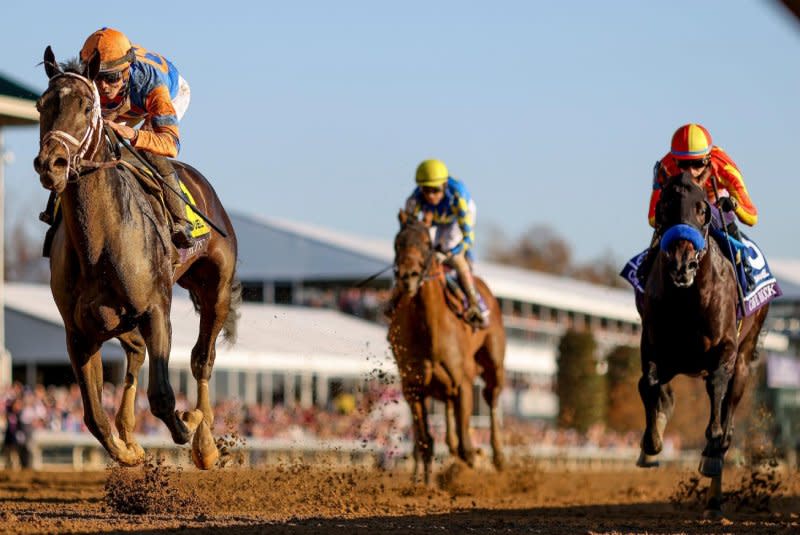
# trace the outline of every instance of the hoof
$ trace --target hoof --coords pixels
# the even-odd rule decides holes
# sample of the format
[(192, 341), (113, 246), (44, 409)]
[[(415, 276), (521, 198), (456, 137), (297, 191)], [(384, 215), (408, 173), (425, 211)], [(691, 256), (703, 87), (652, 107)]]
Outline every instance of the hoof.
[(703, 518), (707, 520), (719, 521), (724, 519), (724, 516), (720, 508), (715, 508), (711, 507), (705, 509), (703, 513)]
[(637, 466), (643, 468), (653, 468), (661, 466), (656, 455), (649, 455), (641, 451), (636, 463)]
[(723, 466), (723, 459), (720, 457), (712, 457), (702, 456), (698, 470), (703, 476), (712, 477), (720, 476), (722, 474)]
[(119, 439), (115, 437), (114, 441), (118, 448), (115, 455), (112, 452), (112, 456), (121, 466), (131, 467), (140, 465), (144, 462), (145, 454), (144, 450), (138, 443), (134, 442), (127, 444), (124, 443)]
[(176, 415), (180, 420), (184, 422), (190, 433), (195, 432), (200, 423), (204, 417), (202, 411), (198, 410), (192, 410), (190, 411), (184, 411), (180, 412), (176, 411)]
[(506, 462), (505, 459), (504, 455), (500, 454), (496, 455), (494, 455), (493, 460), (493, 464), (495, 468), (498, 472), (502, 472), (504, 470)]
[(211, 469), (215, 464), (219, 458), (219, 452), (217, 448), (212, 434), (207, 424), (203, 420), (197, 428), (192, 444), (191, 456), (192, 460), (196, 467), (203, 470)]

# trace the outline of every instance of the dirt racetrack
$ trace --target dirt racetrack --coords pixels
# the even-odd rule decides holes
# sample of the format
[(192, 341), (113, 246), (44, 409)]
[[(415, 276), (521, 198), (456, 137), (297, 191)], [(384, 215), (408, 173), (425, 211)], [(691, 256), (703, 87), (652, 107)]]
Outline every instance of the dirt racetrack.
[[(727, 469), (725, 520), (704, 520), (691, 491), (694, 473), (675, 469), (635, 470), (619, 472), (547, 472), (530, 465), (510, 469), (502, 474), (467, 469), (457, 464), (437, 468), (437, 483), (429, 487), (411, 485), (408, 472), (380, 472), (362, 469), (346, 470), (298, 464), (260, 468), (229, 468), (206, 472), (169, 470), (153, 463), (144, 468), (128, 469), (115, 468), (102, 472), (0, 472), (0, 530), (4, 533), (86, 533), (111, 531), (145, 533), (289, 533), (293, 534), (358, 533), (546, 533), (800, 533), (800, 482), (797, 473), (779, 475), (780, 490), (770, 493), (770, 512), (755, 511), (756, 497), (764, 498), (763, 485), (752, 483), (751, 473)], [(133, 513), (138, 506), (146, 512)], [(680, 507), (670, 503), (678, 498)]]

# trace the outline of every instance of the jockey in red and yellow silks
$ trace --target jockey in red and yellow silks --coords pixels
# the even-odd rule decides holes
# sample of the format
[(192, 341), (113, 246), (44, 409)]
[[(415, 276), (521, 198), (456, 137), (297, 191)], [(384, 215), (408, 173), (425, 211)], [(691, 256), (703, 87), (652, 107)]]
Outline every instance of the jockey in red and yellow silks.
[[(670, 152), (657, 162), (654, 169), (653, 184), (649, 207), (648, 218), (649, 223), (655, 230), (650, 250), (638, 269), (638, 276), (643, 285), (657, 254), (661, 233), (656, 221), (656, 210), (661, 194), (662, 188), (671, 177), (684, 173), (690, 174), (694, 181), (704, 187), (710, 202), (719, 207), (722, 212), (733, 212), (740, 221), (749, 226), (756, 225), (758, 216), (757, 210), (750, 197), (739, 169), (727, 153), (719, 147), (714, 145), (710, 133), (702, 125), (691, 123), (678, 128), (672, 138)], [(731, 218), (730, 224), (726, 222), (728, 232), (735, 238), (740, 239), (740, 234), (735, 224), (735, 219)]]
[[(746, 187), (741, 173), (735, 163), (723, 149), (717, 146), (712, 146), (709, 156), (711, 169), (711, 174), (717, 177), (717, 189), (720, 196), (730, 195), (736, 202), (735, 214), (740, 221), (751, 227), (757, 223), (758, 215), (757, 210), (750, 197)], [(679, 174), (681, 170), (678, 166), (678, 161), (671, 151), (658, 162), (654, 175), (653, 188), (650, 201), (648, 219), (650, 225), (655, 227), (655, 209), (661, 194), (661, 188), (669, 177)], [(710, 179), (705, 181), (705, 187), (710, 201), (715, 203), (713, 187)]]

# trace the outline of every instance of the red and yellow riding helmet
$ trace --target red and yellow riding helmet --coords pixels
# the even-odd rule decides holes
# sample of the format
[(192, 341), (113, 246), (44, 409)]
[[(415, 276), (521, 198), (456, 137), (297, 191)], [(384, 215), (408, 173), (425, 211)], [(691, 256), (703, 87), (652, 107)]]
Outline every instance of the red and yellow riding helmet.
[(707, 129), (700, 125), (695, 123), (691, 123), (682, 126), (676, 130), (672, 138), (671, 147), (671, 154), (678, 160), (699, 160), (705, 158), (711, 153), (712, 147), (712, 138)]

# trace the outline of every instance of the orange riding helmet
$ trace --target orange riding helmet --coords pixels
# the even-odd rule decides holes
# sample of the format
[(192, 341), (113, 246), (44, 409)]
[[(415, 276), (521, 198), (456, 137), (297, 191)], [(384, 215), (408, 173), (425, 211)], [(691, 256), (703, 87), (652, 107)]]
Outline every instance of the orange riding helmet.
[(95, 52), (99, 52), (101, 61), (100, 72), (118, 71), (126, 68), (134, 61), (135, 56), (131, 42), (122, 32), (111, 28), (104, 27), (90, 35), (85, 42), (80, 52), (80, 60), (87, 64)]
[(671, 145), (671, 154), (678, 160), (696, 160), (703, 159), (711, 153), (712, 147), (712, 138), (707, 129), (700, 125), (695, 123), (689, 123), (677, 129), (672, 138)]

